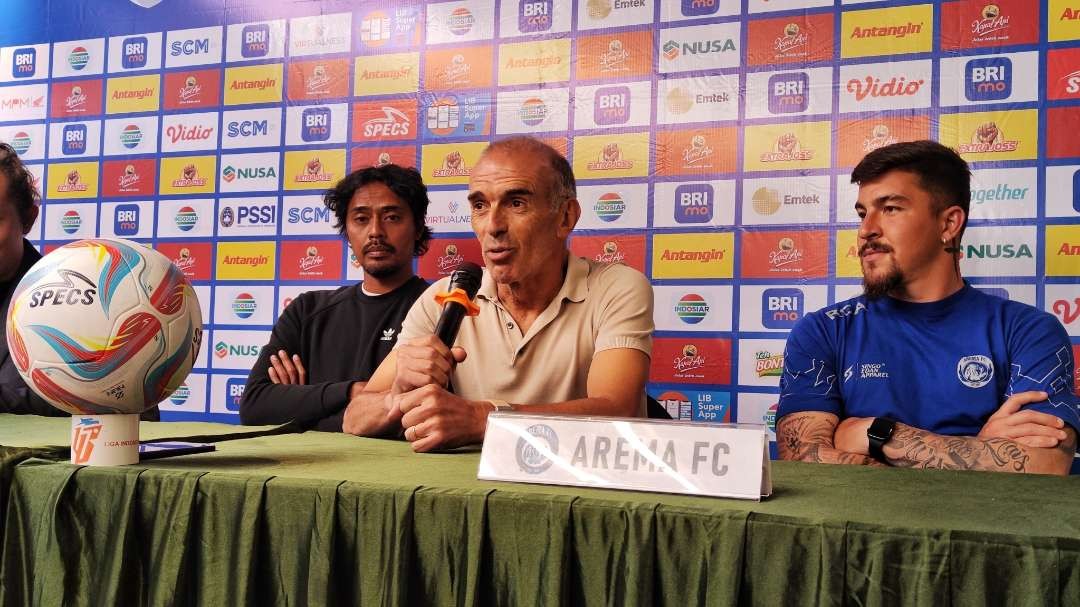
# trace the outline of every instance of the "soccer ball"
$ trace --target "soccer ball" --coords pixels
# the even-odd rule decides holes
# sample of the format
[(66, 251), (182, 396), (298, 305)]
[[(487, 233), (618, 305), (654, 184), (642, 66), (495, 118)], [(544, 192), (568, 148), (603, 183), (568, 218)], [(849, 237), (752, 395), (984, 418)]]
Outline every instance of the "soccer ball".
[(198, 354), (202, 336), (202, 319), (198, 299), (184, 275), (162, 254), (131, 241), (100, 238), (69, 243), (45, 256), (24, 276), (14, 292), (6, 321), (8, 346), (20, 375), (36, 393), (54, 406), (73, 414), (131, 414), (143, 412), (169, 396), (186, 378)]

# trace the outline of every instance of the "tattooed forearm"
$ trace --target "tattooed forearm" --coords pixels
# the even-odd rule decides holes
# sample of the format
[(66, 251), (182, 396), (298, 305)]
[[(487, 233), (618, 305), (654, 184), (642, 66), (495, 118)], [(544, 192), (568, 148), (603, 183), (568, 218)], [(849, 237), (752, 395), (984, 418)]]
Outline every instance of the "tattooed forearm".
[(885, 455), (890, 464), (897, 467), (953, 469), (1019, 472), (1028, 472), (1031, 457), (1028, 448), (1008, 439), (982, 439), (971, 437), (942, 436), (903, 424), (898, 424), (890, 441), (885, 446)]
[(814, 413), (793, 413), (783, 417), (778, 424), (777, 433), (777, 442), (780, 459), (819, 463), (848, 464), (880, 466), (884, 465), (872, 458), (858, 454), (850, 453), (834, 448), (834, 435), (838, 420), (832, 414)]

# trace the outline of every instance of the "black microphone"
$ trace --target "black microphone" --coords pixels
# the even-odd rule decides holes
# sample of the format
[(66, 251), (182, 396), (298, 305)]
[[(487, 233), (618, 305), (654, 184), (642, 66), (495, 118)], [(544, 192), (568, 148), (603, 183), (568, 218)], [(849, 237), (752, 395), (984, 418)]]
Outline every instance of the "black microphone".
[(448, 347), (452, 347), (463, 319), (465, 315), (475, 316), (480, 311), (473, 302), (482, 280), (482, 269), (477, 265), (470, 262), (462, 262), (451, 275), (446, 292), (435, 294), (435, 301), (444, 307), (435, 328), (435, 335)]

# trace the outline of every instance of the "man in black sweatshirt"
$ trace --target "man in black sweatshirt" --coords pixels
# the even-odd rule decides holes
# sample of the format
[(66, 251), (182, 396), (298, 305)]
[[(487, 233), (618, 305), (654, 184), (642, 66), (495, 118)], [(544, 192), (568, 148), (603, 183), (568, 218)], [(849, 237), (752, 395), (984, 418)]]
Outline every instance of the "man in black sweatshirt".
[(429, 200), (419, 172), (392, 164), (355, 170), (325, 194), (324, 202), (337, 218), (336, 225), (364, 269), (364, 282), (330, 291), (309, 291), (296, 298), (280, 316), (248, 379), (239, 410), (242, 424), (276, 424), (294, 420), (306, 428), (324, 431), (341, 431), (343, 411), (350, 400), (362, 391), (369, 377), (395, 345), (401, 324), (414, 301), (427, 288), (427, 283), (413, 274), (412, 258), (426, 253), (432, 232), (424, 225)]

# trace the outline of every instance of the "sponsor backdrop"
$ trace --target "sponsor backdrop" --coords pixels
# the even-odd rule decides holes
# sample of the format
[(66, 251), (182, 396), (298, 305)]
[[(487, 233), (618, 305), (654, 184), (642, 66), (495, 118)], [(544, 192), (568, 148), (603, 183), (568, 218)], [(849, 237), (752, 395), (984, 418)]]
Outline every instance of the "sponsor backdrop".
[(161, 405), (165, 418), (235, 421), (244, 378), (280, 311), (301, 292), (357, 281), (363, 273), (336, 234), (319, 194), (354, 167), (389, 162), (419, 166), (432, 191), (430, 223), (437, 237), (416, 268), (428, 280), (444, 276), (463, 260), (479, 261), (464, 193), (470, 172), (485, 144), (506, 134), (535, 133), (566, 153), (578, 175), (583, 216), (570, 245), (576, 254), (641, 269), (655, 284), (657, 336), (649, 390), (676, 418), (773, 424), (785, 334), (804, 313), (860, 293), (850, 169), (869, 151), (892, 142), (932, 137), (958, 149), (976, 170), (970, 225), (963, 248), (962, 270), (978, 287), (1055, 313), (1080, 348), (1080, 10), (1067, 1), (983, 0), (877, 2), (861, 0), (499, 0), (432, 2), (177, 0), (76, 0), (4, 4), (9, 17), (0, 28), (0, 138), (13, 144), (39, 178), (46, 202), (33, 242), (47, 250), (74, 239), (98, 235), (129, 237), (166, 253), (196, 283), (207, 322), (206, 348), (186, 386)]

